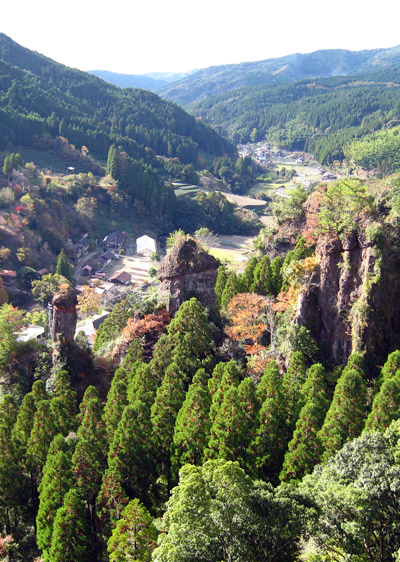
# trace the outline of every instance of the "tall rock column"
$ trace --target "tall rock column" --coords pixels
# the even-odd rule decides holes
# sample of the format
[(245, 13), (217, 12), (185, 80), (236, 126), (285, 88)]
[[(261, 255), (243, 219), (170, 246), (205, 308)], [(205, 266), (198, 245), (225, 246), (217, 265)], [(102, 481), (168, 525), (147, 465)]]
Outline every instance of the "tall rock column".
[(212, 306), (215, 302), (215, 285), (219, 263), (216, 259), (200, 247), (193, 238), (180, 237), (160, 265), (158, 272), (158, 277), (161, 282), (161, 290), (167, 298), (166, 307), (171, 316), (175, 314), (182, 303), (192, 297), (196, 297), (205, 307)]
[(77, 294), (76, 290), (69, 286), (62, 286), (58, 292), (54, 294), (52, 302), (53, 308), (53, 317), (51, 331), (53, 345), (54, 349), (61, 335), (67, 342), (72, 342), (74, 339), (77, 321)]

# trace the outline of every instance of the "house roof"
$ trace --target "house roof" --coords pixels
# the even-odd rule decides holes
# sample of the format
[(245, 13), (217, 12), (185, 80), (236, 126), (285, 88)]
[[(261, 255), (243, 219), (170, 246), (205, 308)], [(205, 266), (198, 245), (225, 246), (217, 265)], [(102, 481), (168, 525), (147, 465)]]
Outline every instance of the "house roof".
[(109, 314), (109, 313), (107, 310), (100, 315), (97, 316), (99, 317), (93, 317), (93, 319), (92, 321), (94, 329), (97, 330), (99, 327), (104, 321)]
[(113, 231), (104, 238), (103, 241), (105, 244), (109, 244), (122, 245), (125, 239), (126, 235), (124, 232), (118, 231)]
[(0, 270), (0, 277), (16, 279), (16, 271), (12, 270), (11, 270), (4, 269)]
[(41, 336), (44, 332), (45, 331), (44, 327), (35, 325), (30, 325), (18, 332), (17, 336), (17, 340), (20, 341), (28, 341), (32, 339), (36, 339)]
[(42, 276), (45, 275), (47, 275), (49, 273), (49, 269), (45, 268), (42, 269), (38, 270), (37, 269), (37, 273)]
[(147, 249), (154, 251), (156, 251), (156, 240), (146, 235), (145, 235), (140, 237), (136, 239), (137, 250), (138, 252), (142, 250)]
[(116, 275), (111, 278), (110, 277), (110, 281), (116, 283), (114, 282), (125, 284), (129, 283), (131, 280), (131, 276), (128, 272), (124, 271), (123, 271)]
[(110, 260), (108, 259), (116, 259), (116, 255), (112, 251), (108, 250), (107, 251), (100, 255), (99, 258)]

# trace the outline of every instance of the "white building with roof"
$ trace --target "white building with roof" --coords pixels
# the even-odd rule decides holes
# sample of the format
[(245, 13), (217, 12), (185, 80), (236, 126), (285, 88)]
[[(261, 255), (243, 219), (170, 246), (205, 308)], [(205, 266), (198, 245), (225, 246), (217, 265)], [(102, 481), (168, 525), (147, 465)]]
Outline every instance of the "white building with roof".
[(153, 253), (156, 252), (156, 240), (146, 235), (144, 235), (136, 240), (137, 252), (137, 254), (145, 256), (149, 256)]

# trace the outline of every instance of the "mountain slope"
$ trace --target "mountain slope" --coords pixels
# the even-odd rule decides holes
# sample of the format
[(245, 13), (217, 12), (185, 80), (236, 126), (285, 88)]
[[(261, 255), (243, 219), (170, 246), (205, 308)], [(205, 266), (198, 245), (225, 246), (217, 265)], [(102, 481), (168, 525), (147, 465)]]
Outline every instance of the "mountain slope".
[(320, 153), (316, 156), (328, 163), (329, 159), (342, 159), (343, 155), (342, 145), (352, 137), (361, 136), (375, 130), (396, 125), (400, 117), (400, 66), (369, 73), (345, 77), (320, 78), (288, 84), (274, 84), (245, 88), (210, 97), (203, 101), (189, 106), (190, 111), (197, 117), (208, 123), (220, 133), (235, 142), (247, 142), (251, 136), (255, 141), (267, 137), (276, 144), (298, 150), (306, 149), (316, 153), (323, 144), (325, 150), (328, 140), (336, 146), (333, 152), (329, 149), (330, 155), (327, 161), (325, 154)]
[(0, 150), (10, 143), (19, 144), (33, 144), (39, 135), (61, 135), (78, 147), (85, 145), (90, 152), (104, 159), (112, 143), (118, 143), (132, 156), (140, 159), (146, 156), (145, 147), (151, 148), (155, 154), (168, 157), (178, 157), (183, 164), (196, 163), (200, 152), (205, 152), (213, 156), (236, 155), (235, 148), (209, 128), (196, 120), (174, 104), (167, 102), (151, 92), (129, 89), (122, 90), (90, 74), (66, 67), (44, 56), (22, 47), (3, 34), (0, 35)]
[(209, 96), (248, 86), (289, 82), (318, 77), (353, 74), (372, 71), (377, 69), (400, 64), (400, 45), (389, 49), (379, 49), (358, 51), (338, 50), (321, 50), (306, 54), (297, 53), (283, 57), (260, 61), (211, 67), (197, 72), (171, 85), (160, 90), (160, 95), (185, 107), (189, 104), (203, 100)]

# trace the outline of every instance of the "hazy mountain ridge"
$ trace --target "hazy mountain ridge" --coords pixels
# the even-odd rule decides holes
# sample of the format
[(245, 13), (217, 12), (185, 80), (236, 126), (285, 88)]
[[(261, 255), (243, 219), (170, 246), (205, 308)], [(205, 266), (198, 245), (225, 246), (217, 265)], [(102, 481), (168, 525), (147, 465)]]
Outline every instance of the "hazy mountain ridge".
[(117, 73), (106, 70), (89, 70), (88, 73), (96, 76), (113, 85), (123, 88), (138, 88), (147, 89), (151, 91), (156, 92), (171, 83), (176, 82), (193, 73), (197, 71), (196, 70), (178, 73), (168, 72), (158, 72), (142, 74), (131, 74)]

